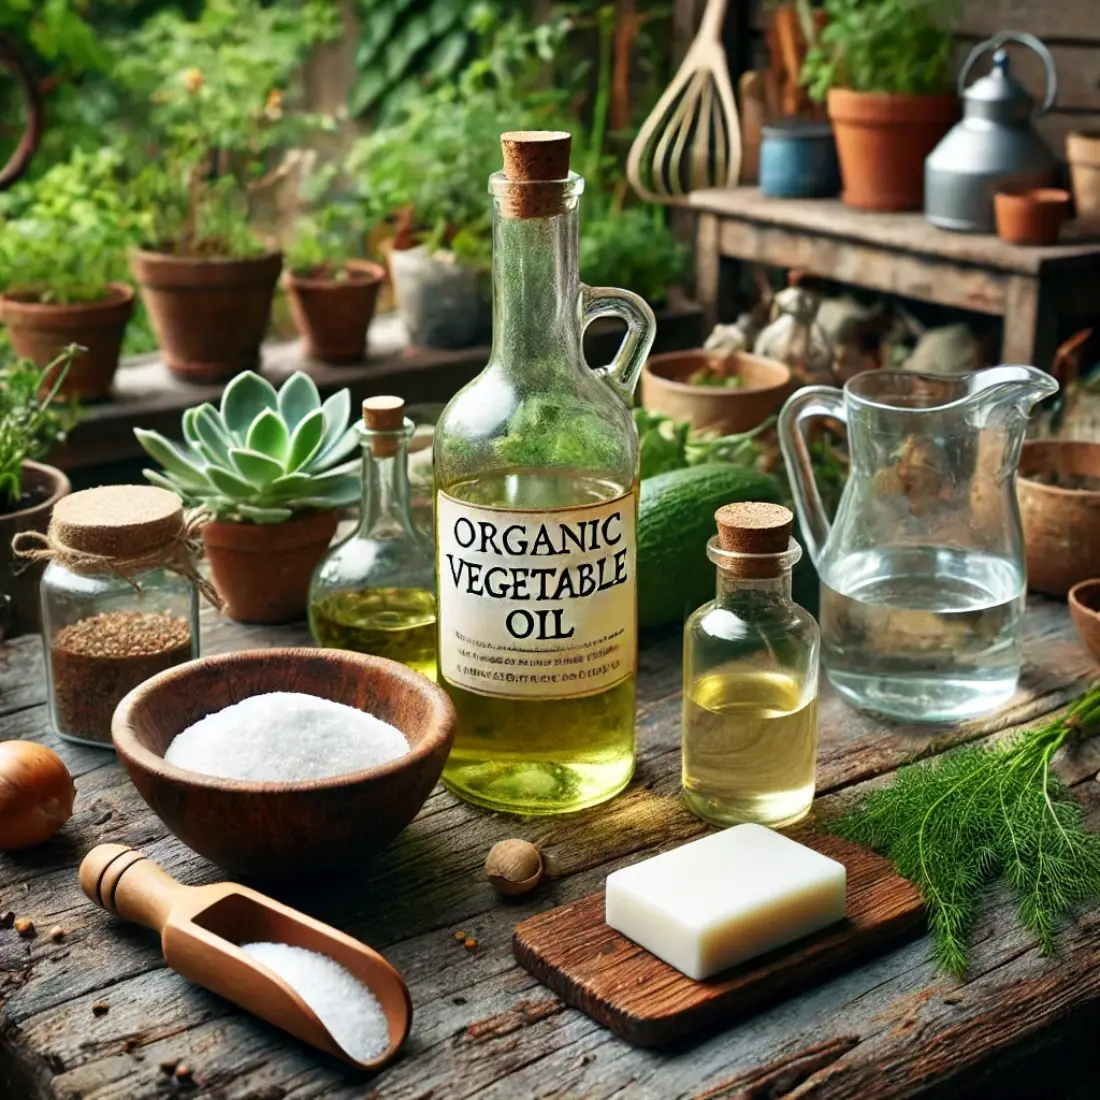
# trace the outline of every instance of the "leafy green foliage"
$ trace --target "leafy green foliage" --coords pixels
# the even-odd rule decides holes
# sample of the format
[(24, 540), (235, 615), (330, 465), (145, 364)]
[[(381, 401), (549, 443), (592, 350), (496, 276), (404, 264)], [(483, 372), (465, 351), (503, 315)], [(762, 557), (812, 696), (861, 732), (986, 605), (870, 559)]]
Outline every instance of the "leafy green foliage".
[(25, 461), (42, 457), (64, 440), (67, 432), (75, 421), (75, 408), (56, 405), (54, 401), (75, 355), (83, 350), (73, 345), (43, 369), (26, 360), (17, 360), (0, 369), (0, 511), (10, 510), (22, 497), (21, 465)]
[(679, 422), (663, 414), (636, 407), (633, 416), (639, 439), (640, 478), (644, 479), (688, 466), (718, 463), (755, 468), (762, 454), (756, 438), (774, 426), (774, 418), (770, 418), (748, 432), (722, 436), (713, 431), (693, 431), (687, 422)]
[(297, 69), (316, 45), (340, 33), (339, 13), (327, 0), (280, 0), (266, 5), (257, 0), (206, 0), (199, 18), (192, 20), (172, 8), (160, 12), (114, 46), (113, 74), (127, 96), (127, 111), (139, 131), (149, 135), (159, 154), (138, 179), (136, 194), (157, 216), (153, 242), (184, 255), (241, 255), (261, 249), (247, 227), (251, 191), (281, 153), (312, 130), (335, 123), (293, 109), (292, 85)]
[(109, 282), (129, 280), (126, 249), (140, 239), (151, 217), (131, 207), (123, 190), (123, 166), (120, 154), (108, 149), (93, 153), (75, 150), (70, 160), (56, 165), (35, 181), (26, 181), (0, 197), (0, 219), (5, 227), (0, 237), (0, 289), (36, 292), (43, 302), (70, 303), (96, 300), (105, 297)]
[(985, 886), (1002, 878), (1016, 894), (1020, 922), (1039, 937), (1044, 952), (1053, 951), (1056, 924), (1078, 905), (1100, 895), (1100, 836), (1083, 828), (1081, 806), (1051, 770), (1052, 759), (1061, 747), (1100, 733), (1100, 683), (1080, 697), (1064, 716), (1000, 745), (966, 747), (931, 761), (901, 768), (892, 786), (872, 792), (861, 806), (830, 826), (840, 835), (888, 855), (902, 875), (919, 886), (927, 902), (928, 920), (937, 960), (946, 971), (961, 977), (967, 970), (967, 939)]
[(952, 26), (956, 6), (945, 0), (825, 0), (824, 7), (829, 20), (804, 62), (802, 79), (815, 99), (824, 100), (830, 87), (842, 87), (863, 92), (926, 94), (946, 92), (951, 90)]
[(288, 251), (292, 272), (304, 276), (324, 271), (339, 279), (344, 276), (343, 265), (348, 260), (363, 257), (370, 223), (360, 203), (334, 203), (324, 206), (314, 214), (298, 218), (295, 241)]
[(620, 286), (638, 293), (652, 305), (661, 305), (667, 300), (667, 288), (685, 278), (689, 252), (674, 239), (662, 207), (638, 205), (617, 209), (613, 203), (601, 202), (598, 193), (589, 201), (596, 211), (583, 215), (580, 254), (581, 277), (586, 284), (594, 286)]
[(357, 425), (349, 423), (351, 404), (349, 390), (341, 390), (322, 403), (313, 380), (300, 371), (291, 376), (278, 391), (265, 379), (250, 370), (235, 377), (225, 389), (219, 409), (208, 403), (186, 410), (182, 423), (185, 444), (179, 445), (152, 431), (134, 429), (139, 443), (163, 468), (163, 472), (144, 470), (147, 480), (178, 493), (188, 504), (208, 507), (217, 519), (268, 524), (284, 522), (300, 511), (347, 506), (359, 498), (361, 482), (358, 458), (348, 459), (360, 441)]

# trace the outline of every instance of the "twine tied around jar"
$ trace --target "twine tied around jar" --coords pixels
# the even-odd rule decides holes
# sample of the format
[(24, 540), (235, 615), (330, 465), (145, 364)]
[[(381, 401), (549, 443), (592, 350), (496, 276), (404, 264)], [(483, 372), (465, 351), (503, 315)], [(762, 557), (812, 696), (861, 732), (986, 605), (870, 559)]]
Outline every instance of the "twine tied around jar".
[(208, 603), (220, 610), (224, 604), (214, 588), (199, 572), (197, 562), (202, 554), (201, 530), (212, 514), (202, 507), (184, 512), (179, 498), (165, 490), (142, 486), (118, 486), (87, 490), (64, 498), (56, 504), (46, 534), (33, 531), (19, 532), (12, 540), (13, 553), (29, 562), (56, 562), (80, 574), (116, 575), (140, 593), (139, 574), (162, 568), (190, 582)]

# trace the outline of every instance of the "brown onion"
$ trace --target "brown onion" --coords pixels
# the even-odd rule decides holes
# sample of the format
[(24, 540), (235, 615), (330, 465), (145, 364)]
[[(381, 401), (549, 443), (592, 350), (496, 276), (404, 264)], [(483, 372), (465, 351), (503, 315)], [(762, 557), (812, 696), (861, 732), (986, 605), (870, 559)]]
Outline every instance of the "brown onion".
[(0, 850), (23, 848), (42, 843), (56, 833), (71, 817), (75, 794), (74, 782), (64, 763), (54, 752), (35, 742), (15, 740), (0, 742)]

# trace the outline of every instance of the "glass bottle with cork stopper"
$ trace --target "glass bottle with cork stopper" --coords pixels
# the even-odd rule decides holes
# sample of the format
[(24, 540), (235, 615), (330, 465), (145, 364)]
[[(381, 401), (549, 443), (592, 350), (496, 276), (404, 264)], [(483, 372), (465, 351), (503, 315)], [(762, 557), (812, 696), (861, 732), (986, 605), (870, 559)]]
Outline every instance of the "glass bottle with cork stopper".
[[(623, 290), (584, 287), (579, 280), (579, 203), (584, 181), (569, 169), (570, 134), (538, 131), (502, 134), (504, 169), (489, 179), (493, 204), (493, 342), (488, 366), (450, 401), (436, 426), (434, 441), (440, 676), (457, 708), (457, 734), (442, 779), (459, 797), (494, 810), (544, 815), (604, 802), (626, 786), (634, 769), (636, 654), (635, 543), (638, 454), (629, 401), (655, 333), (653, 313), (639, 297)], [(593, 369), (583, 360), (583, 328), (600, 316), (614, 316), (626, 322), (626, 336), (612, 364)]]
[(349, 537), (334, 547), (316, 568), (309, 593), (309, 618), (312, 635), (320, 646), (346, 649), (392, 659), (434, 678), (436, 673), (436, 612), (432, 547), (411, 519), (408, 473), (408, 444), (415, 427), (405, 415), (405, 401), (392, 395), (364, 399), (362, 410), (363, 497), (358, 527)]
[(117, 703), (131, 690), (156, 673), (199, 656), (198, 592), (216, 606), (221, 605), (209, 584), (198, 574), (202, 512), (185, 514), (179, 496), (158, 487), (125, 485), (88, 489), (65, 497), (55, 505), (47, 535), (25, 531), (12, 543), (16, 553), (27, 559), (49, 561), (41, 582), (42, 617), (51, 721), (62, 738), (73, 741), (111, 747), (111, 720)]
[(682, 752), (683, 791), (686, 804), (697, 816), (722, 827), (750, 821), (770, 826), (788, 825), (806, 815), (814, 797), (816, 761), (819, 627), (811, 615), (791, 600), (791, 571), (803, 552), (791, 535), (793, 514), (782, 506), (765, 503), (741, 503), (724, 506), (716, 514), (718, 534), (707, 543), (707, 555), (717, 567), (717, 598), (694, 611), (687, 620), (684, 638)]

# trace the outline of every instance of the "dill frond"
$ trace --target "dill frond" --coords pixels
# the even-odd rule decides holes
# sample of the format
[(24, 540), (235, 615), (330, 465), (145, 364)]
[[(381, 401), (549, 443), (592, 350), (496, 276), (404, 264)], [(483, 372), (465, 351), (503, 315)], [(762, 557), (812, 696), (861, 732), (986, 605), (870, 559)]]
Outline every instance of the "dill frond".
[(1057, 923), (1081, 904), (1100, 895), (1100, 835), (1084, 828), (1082, 807), (1051, 769), (1051, 760), (1062, 746), (1100, 733), (1100, 683), (1080, 697), (1062, 717), (996, 746), (967, 746), (933, 760), (900, 768), (891, 786), (872, 792), (860, 806), (827, 826), (837, 834), (877, 850), (892, 861), (901, 875), (919, 886), (926, 900), (929, 928), (938, 965), (961, 978), (967, 970), (967, 942), (984, 888), (997, 878), (1005, 880), (1016, 894), (1020, 922), (1038, 936), (1043, 952), (1052, 952)]

